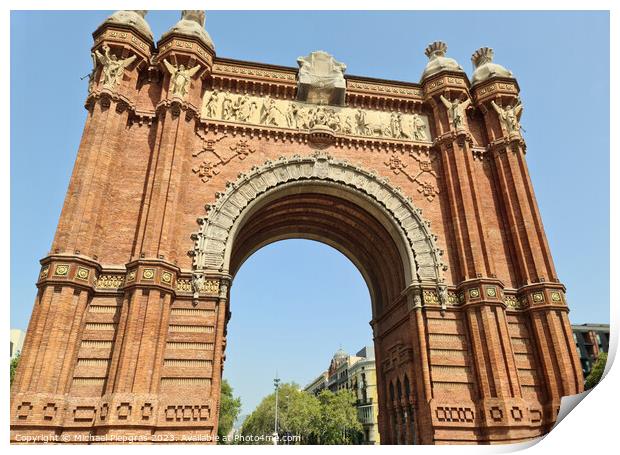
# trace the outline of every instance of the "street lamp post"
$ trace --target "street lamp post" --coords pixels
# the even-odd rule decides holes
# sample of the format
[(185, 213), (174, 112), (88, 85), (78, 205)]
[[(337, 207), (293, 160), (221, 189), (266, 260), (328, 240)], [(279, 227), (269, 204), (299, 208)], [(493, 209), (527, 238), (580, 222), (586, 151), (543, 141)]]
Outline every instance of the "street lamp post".
[(278, 444), (278, 395), (280, 379), (278, 378), (276, 373), (276, 378), (274, 379), (275, 397), (275, 418), (274, 427), (273, 440), (273, 444), (276, 445)]

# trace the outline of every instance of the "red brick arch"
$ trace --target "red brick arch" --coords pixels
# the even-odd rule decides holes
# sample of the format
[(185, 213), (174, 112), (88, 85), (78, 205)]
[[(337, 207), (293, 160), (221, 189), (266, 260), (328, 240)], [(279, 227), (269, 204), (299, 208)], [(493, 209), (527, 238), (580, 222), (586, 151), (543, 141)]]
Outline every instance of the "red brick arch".
[[(234, 240), (240, 229), (246, 222), (246, 218), (271, 201), (278, 192), (285, 194), (307, 192), (340, 194), (341, 198), (349, 199), (375, 217), (386, 229), (398, 250), (406, 285), (422, 282), (439, 284), (444, 281), (442, 272), (446, 269), (440, 258), (442, 253), (435, 244), (436, 237), (430, 231), (430, 223), (422, 219), (422, 211), (385, 179), (348, 163), (332, 159), (327, 155), (317, 155), (309, 157), (296, 157), (269, 162), (262, 167), (253, 169), (249, 174), (241, 176), (238, 181), (228, 186), (227, 191), (219, 196), (215, 204), (208, 207), (208, 215), (198, 220), (202, 228), (195, 235), (194, 266), (198, 271), (230, 272)], [(339, 246), (343, 251), (359, 267), (360, 263), (344, 246)], [(305, 188), (299, 183), (315, 183), (314, 189)]]

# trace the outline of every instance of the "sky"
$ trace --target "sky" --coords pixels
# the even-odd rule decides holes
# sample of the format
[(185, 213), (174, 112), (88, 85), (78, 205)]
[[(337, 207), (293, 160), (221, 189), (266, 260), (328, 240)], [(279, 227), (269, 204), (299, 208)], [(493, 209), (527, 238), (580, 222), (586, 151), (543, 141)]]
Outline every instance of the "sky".
[[(325, 50), (347, 65), (347, 74), (417, 82), (426, 63), (424, 48), (437, 39), (448, 43), (448, 56), (455, 58), (472, 75), (471, 54), (482, 45), (495, 49), (495, 61), (512, 70), (519, 82), (524, 109), (522, 124), (527, 145), (527, 161), (558, 275), (567, 288), (571, 323), (609, 323), (609, 17), (607, 12), (431, 12), (207, 11), (206, 27), (215, 44), (217, 56), (296, 67), (296, 58), (315, 50)], [(11, 327), (26, 329), (32, 308), (40, 259), (47, 255), (56, 228), (85, 121), (86, 75), (91, 71), (91, 34), (112, 11), (18, 12), (11, 13)], [(352, 354), (372, 341), (369, 293), (359, 272), (343, 255), (326, 245), (306, 240), (287, 240), (264, 247), (248, 259), (238, 273), (231, 291), (232, 310), (224, 375), (243, 400), (243, 413), (249, 413), (271, 389), (276, 369), (281, 379), (305, 385), (327, 368), (332, 355), (340, 347)], [(179, 19), (179, 11), (151, 11), (146, 17), (157, 39)], [(40, 43), (63, 43), (45, 49)]]

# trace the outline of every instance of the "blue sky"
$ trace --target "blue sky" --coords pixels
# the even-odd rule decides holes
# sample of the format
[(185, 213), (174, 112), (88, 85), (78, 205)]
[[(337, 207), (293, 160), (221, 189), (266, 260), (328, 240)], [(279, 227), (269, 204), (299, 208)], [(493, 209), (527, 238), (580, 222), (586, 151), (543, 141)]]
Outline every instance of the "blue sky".
[[(527, 161), (558, 273), (567, 288), (572, 323), (609, 322), (609, 15), (603, 12), (207, 12), (207, 27), (219, 56), (293, 66), (297, 57), (322, 48), (347, 64), (349, 74), (417, 82), (426, 62), (423, 50), (430, 41), (442, 40), (448, 43), (448, 55), (458, 60), (471, 76), (471, 54), (481, 46), (494, 47), (496, 61), (511, 69), (518, 79), (525, 108), (522, 121), (528, 146)], [(11, 327), (26, 329), (34, 298), (39, 259), (48, 253), (69, 181), (85, 119), (86, 80), (79, 80), (91, 71), (91, 33), (112, 11), (60, 12), (12, 12), (11, 21)], [(244, 412), (249, 412), (271, 388), (276, 368), (283, 379), (305, 384), (327, 367), (332, 354), (340, 346), (352, 353), (371, 341), (369, 295), (364, 283), (354, 266), (337, 251), (316, 242), (291, 240), (270, 245), (254, 254), (239, 271), (232, 289), (232, 308), (225, 374), (244, 402)], [(179, 11), (153, 11), (146, 15), (156, 39), (179, 19)], [(43, 43), (63, 43), (42, 50)]]

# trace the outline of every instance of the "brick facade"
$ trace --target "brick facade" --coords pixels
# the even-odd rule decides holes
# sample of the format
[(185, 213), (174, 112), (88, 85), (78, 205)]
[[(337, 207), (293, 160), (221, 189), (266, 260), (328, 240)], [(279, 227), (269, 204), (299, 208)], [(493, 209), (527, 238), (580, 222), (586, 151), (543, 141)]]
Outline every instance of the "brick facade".
[[(515, 78), (494, 75), (472, 85), (464, 72), (447, 67), (426, 75), (420, 84), (346, 76), (346, 109), (393, 121), (395, 113), (425, 120), (427, 135), (420, 138), (367, 124), (367, 130), (293, 127), (282, 120), (243, 121), (204, 114), (213, 91), (238, 100), (248, 94), (259, 109), (272, 99), (291, 106), (297, 95), (297, 69), (220, 58), (201, 34), (189, 33), (181, 22), (155, 44), (142, 27), (109, 19), (94, 32), (94, 50), (127, 62), (117, 82), (106, 83), (103, 62), (97, 64), (86, 101), (88, 116), (70, 184), (50, 254), (43, 259), (37, 294), (19, 366), (11, 392), (11, 440), (18, 441), (20, 435), (141, 435), (164, 441), (187, 434), (203, 439), (216, 435), (221, 375), (225, 357), (230, 285), (239, 266), (257, 248), (275, 240), (298, 237), (320, 240), (341, 250), (358, 266), (369, 287), (372, 301), (379, 401), (379, 426), (382, 443), (495, 443), (520, 441), (547, 433), (555, 421), (561, 397), (583, 391), (583, 379), (568, 317), (563, 287), (556, 274), (525, 160), (525, 144), (518, 131), (507, 131), (493, 106), (515, 105), (520, 91)], [(170, 82), (171, 74), (164, 60), (177, 68), (198, 68), (183, 91)], [(472, 100), (459, 126), (442, 99)]]

